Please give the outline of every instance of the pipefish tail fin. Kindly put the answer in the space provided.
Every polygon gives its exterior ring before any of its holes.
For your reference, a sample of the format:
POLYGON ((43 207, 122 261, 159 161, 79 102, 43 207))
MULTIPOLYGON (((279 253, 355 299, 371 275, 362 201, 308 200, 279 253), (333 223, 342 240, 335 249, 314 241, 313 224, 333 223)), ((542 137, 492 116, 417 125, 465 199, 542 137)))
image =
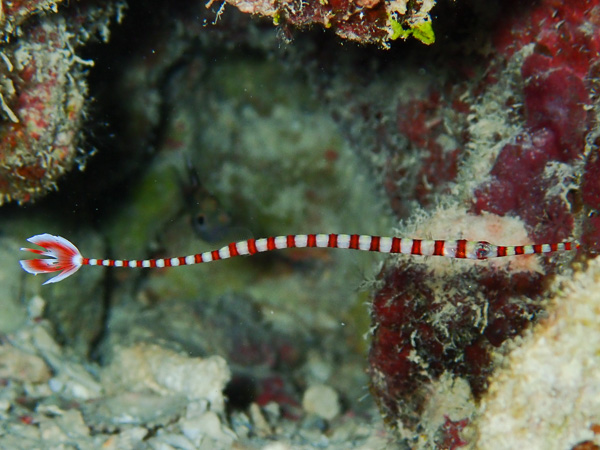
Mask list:
POLYGON ((58 282, 68 277, 77 271, 82 265, 83 258, 77 248, 69 241, 61 237, 46 233, 30 237, 28 241, 43 248, 43 250, 27 248, 22 248, 19 250, 31 252, 46 258, 41 258, 26 260, 20 260, 20 264, 25 271, 35 275, 43 273, 48 273, 61 272, 43 283, 43 284, 54 283, 58 282))

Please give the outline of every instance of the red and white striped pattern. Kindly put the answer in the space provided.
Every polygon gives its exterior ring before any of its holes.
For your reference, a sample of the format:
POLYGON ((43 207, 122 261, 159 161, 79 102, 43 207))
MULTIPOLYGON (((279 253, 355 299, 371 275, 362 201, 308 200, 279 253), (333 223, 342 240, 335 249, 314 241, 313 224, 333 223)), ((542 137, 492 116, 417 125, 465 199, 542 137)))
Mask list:
POLYGON ((60 281, 77 271, 82 265, 116 267, 161 268, 203 263, 280 249, 313 247, 350 249, 375 252, 427 256, 442 256, 452 258, 482 260, 499 257, 567 251, 578 248, 578 244, 572 242, 532 245, 500 246, 484 241, 450 240, 427 240, 365 235, 326 234, 290 235, 247 240, 232 243, 217 250, 180 257, 136 260, 92 259, 83 257, 75 246, 64 238, 47 234, 33 236, 27 240, 45 249, 45 251, 25 248, 20 249, 32 252, 49 258, 20 261, 23 269, 32 274, 56 272, 61 270, 61 273, 45 282, 50 283, 60 281))

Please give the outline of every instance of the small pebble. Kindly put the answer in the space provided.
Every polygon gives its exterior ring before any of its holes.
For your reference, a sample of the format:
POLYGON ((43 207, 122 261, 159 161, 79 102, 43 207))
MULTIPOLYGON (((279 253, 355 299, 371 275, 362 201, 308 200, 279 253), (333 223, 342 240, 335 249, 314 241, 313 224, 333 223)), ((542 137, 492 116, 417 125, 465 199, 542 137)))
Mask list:
POLYGON ((340 412, 340 408, 339 397, 336 391, 332 388, 326 385, 320 384, 316 384, 311 386, 305 391, 302 402, 303 407, 306 412, 315 414, 327 420, 331 420, 337 416, 340 412))
POLYGON ((221 422, 217 414, 211 411, 208 411, 201 416, 194 419, 184 419, 180 421, 180 427, 184 435, 193 442, 200 441, 204 435, 223 445, 227 446, 231 445, 235 440, 235 436, 233 432, 221 424, 221 422))
POLYGON ((262 437, 266 437, 272 434, 272 431, 269 425, 260 408, 256 403, 251 403, 249 410, 250 416, 254 425, 255 431, 258 436, 262 437))
POLYGON ((263 450, 292 450, 292 447, 284 443, 276 442, 272 443, 270 443, 266 445, 261 449, 263 450))

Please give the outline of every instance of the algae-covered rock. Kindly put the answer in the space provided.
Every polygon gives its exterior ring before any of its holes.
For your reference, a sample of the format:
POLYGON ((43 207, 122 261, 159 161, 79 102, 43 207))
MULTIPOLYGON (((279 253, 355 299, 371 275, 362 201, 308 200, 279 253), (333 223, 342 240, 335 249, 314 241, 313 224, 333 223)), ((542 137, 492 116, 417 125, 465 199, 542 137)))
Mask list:
MULTIPOLYGON (((317 24, 332 30, 341 38, 362 43, 375 43, 388 48, 391 41, 399 38, 406 39, 411 36, 425 44, 431 44, 436 40, 431 23, 431 10, 435 4, 436 0, 418 0, 413 2, 406 0, 391 1, 373 0, 316 1, 299 3, 291 0, 277 2, 260 0, 227 0, 227 3, 237 7, 240 11, 254 15, 270 17, 276 25, 304 28, 317 24)), ((208 3, 208 7, 217 3, 213 0, 208 3)), ((223 14, 223 5, 221 5, 218 14, 223 14)))
POLYGON ((560 280, 563 285, 553 299, 546 318, 528 333, 518 347, 514 348, 490 382, 490 387, 480 406, 481 417, 475 422, 478 430, 477 446, 482 449, 507 449, 525 446, 532 448, 574 448, 586 441, 591 447, 600 445, 600 440, 596 431, 600 420, 600 260, 590 261, 589 267, 575 276, 573 280, 560 280))

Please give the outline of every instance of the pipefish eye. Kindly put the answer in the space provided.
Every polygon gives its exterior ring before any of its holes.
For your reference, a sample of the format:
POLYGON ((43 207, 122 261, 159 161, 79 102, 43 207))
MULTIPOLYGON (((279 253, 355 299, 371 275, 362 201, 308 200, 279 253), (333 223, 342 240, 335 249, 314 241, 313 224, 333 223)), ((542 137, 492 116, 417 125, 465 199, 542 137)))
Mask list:
POLYGON ((491 249, 491 245, 489 242, 483 241, 479 241, 476 246, 475 251, 476 258, 481 260, 483 259, 487 259, 489 255, 491 249))

